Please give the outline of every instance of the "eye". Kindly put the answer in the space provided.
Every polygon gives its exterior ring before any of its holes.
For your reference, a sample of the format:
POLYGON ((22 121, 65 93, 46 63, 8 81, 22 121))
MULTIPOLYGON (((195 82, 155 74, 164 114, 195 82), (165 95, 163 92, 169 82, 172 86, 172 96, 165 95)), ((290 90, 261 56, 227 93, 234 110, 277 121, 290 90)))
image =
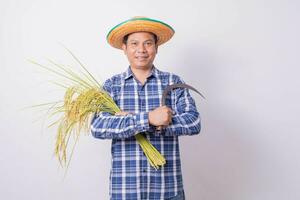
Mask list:
POLYGON ((152 46, 153 44, 153 42, 152 41, 148 41, 144 44, 147 46, 152 46))
POLYGON ((134 46, 133 47, 137 46, 137 42, 136 41, 132 41, 131 43, 130 41, 130 46, 134 46))

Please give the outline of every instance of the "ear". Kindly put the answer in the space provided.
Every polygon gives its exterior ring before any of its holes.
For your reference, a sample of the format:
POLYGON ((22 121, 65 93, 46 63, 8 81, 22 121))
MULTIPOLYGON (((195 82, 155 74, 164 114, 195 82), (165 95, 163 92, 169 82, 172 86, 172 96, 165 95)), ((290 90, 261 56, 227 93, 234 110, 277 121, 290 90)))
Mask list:
POLYGON ((122 49, 125 55, 127 55, 126 51, 127 49, 127 45, 123 43, 122 45, 122 49))

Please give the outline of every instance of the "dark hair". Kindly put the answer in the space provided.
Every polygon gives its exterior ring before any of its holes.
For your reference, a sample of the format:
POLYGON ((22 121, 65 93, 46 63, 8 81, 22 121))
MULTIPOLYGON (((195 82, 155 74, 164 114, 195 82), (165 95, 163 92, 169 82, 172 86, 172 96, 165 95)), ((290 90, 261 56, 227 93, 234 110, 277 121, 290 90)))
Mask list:
MULTIPOLYGON (((131 33, 126 35, 123 37, 123 44, 125 44, 126 46, 128 38, 130 34, 133 34, 131 33)), ((149 33, 153 35, 155 43, 156 45, 158 40, 157 34, 156 36, 154 33, 150 32, 149 33)))

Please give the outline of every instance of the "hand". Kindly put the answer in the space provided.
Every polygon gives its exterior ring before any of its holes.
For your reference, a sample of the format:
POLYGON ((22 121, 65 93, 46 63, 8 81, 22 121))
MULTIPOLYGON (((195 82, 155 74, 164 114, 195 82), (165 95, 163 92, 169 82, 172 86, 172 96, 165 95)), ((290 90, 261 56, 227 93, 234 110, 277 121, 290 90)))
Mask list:
POLYGON ((150 111, 148 116, 149 118, 149 123, 155 126, 166 126, 170 124, 172 120, 172 111, 169 107, 165 106, 161 106, 151 111, 150 111))
POLYGON ((115 113, 116 116, 124 116, 130 113, 128 112, 123 111, 115 113))

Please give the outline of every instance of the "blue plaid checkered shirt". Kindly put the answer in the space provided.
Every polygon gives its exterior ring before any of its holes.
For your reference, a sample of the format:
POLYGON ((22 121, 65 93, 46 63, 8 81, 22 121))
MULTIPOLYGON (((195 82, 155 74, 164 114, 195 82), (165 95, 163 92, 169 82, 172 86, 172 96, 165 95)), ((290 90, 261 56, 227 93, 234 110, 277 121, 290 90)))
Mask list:
POLYGON ((105 112, 97 113, 92 120, 91 127, 92 134, 95 138, 106 139, 112 139, 111 154, 112 152, 112 166, 110 174, 110 199, 115 200, 138 200, 143 199, 152 200, 167 199, 175 196, 183 191, 183 182, 180 157, 178 136, 185 135, 194 135, 199 133, 201 128, 199 114, 196 108, 195 103, 188 90, 180 88, 174 89, 168 96, 165 104, 173 110, 172 123, 161 131, 157 131, 155 127, 149 124, 148 117, 148 112, 160 106, 162 94, 166 86, 177 83, 184 83, 178 75, 158 70, 154 65, 151 72, 143 86, 135 77, 130 67, 124 72, 116 75, 105 81, 103 87, 111 96, 122 111, 130 112, 130 114, 123 116, 114 116, 105 112), (142 133, 165 158, 166 162, 165 166, 156 170, 149 165, 147 159, 134 136, 136 133, 142 133))

